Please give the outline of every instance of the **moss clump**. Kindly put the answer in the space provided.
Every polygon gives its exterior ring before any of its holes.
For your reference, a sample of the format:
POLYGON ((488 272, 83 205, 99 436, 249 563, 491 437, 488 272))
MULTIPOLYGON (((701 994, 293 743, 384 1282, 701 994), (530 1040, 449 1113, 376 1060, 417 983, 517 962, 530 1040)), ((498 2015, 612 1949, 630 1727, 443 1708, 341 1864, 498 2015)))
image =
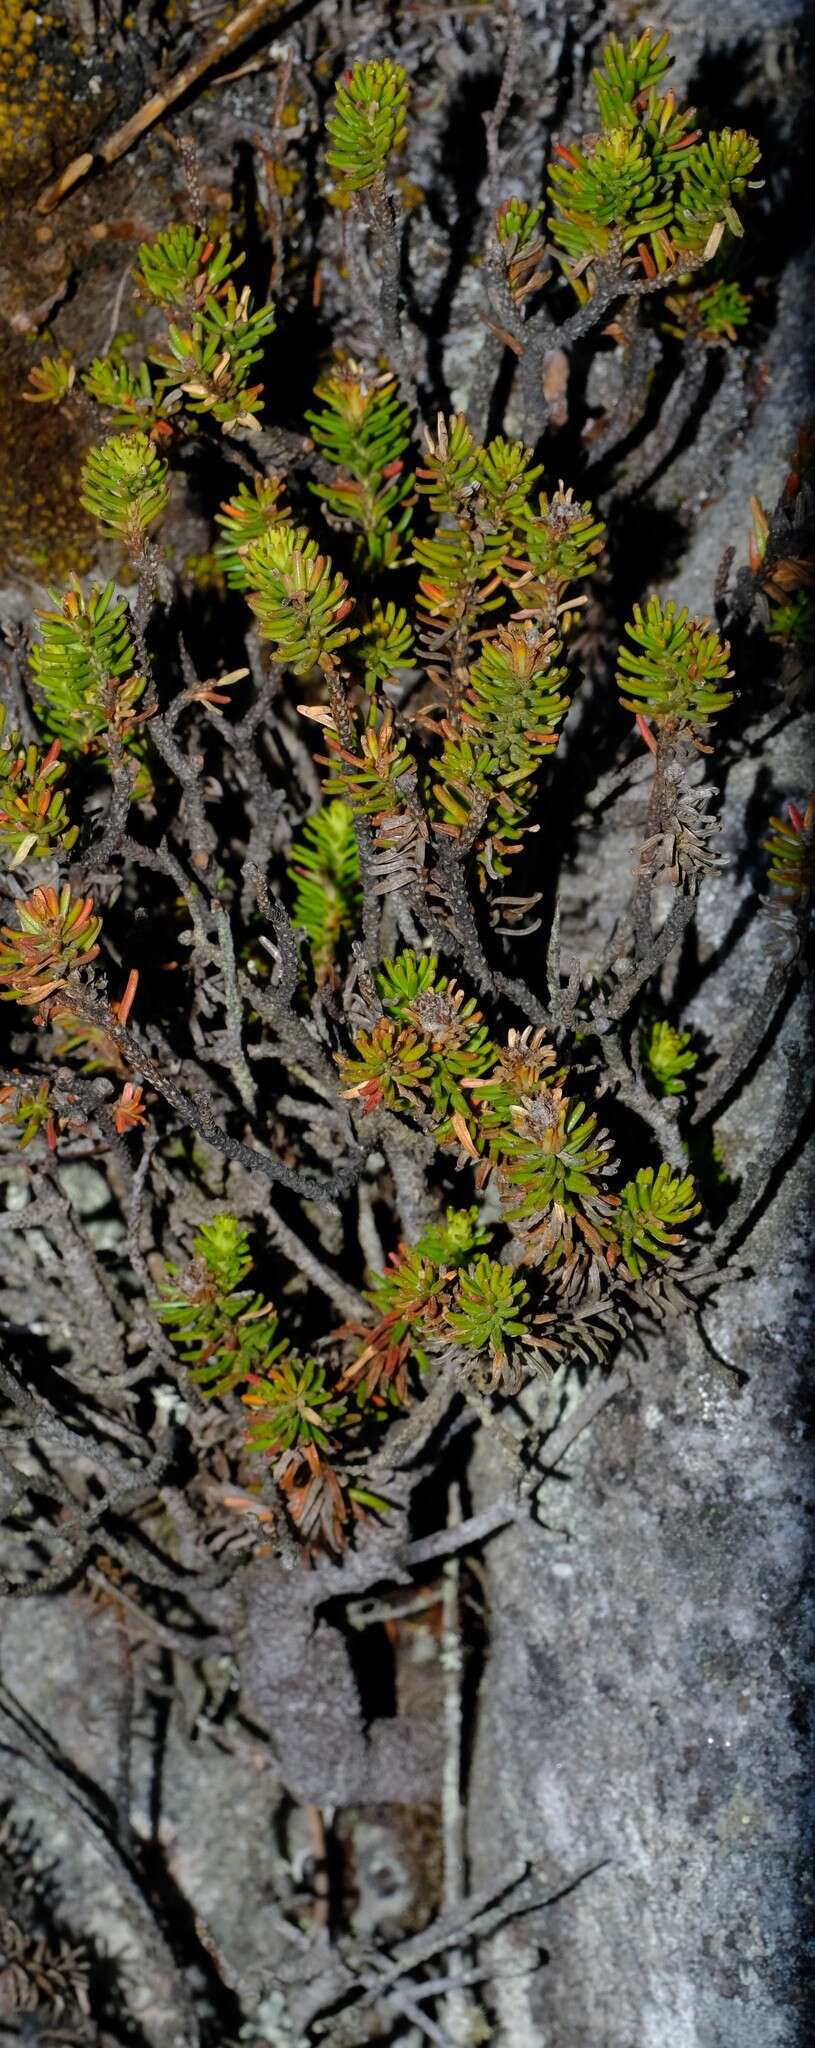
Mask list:
MULTIPOLYGON (((67 38, 67 24, 52 0, 35 9, 25 0, 4 0, 0 15, 0 185, 7 199, 25 191, 30 196, 31 186, 55 168, 57 152, 67 160, 76 144, 87 135, 89 120, 88 90, 80 91, 75 52, 67 38)), ((91 102, 95 127, 102 111, 101 98, 91 102)))
POLYGON ((71 569, 85 569, 93 526, 78 504, 79 473, 86 444, 73 408, 27 405, 22 394, 31 357, 22 344, 9 341, 0 358, 0 575, 27 576, 40 583, 63 580, 71 569))

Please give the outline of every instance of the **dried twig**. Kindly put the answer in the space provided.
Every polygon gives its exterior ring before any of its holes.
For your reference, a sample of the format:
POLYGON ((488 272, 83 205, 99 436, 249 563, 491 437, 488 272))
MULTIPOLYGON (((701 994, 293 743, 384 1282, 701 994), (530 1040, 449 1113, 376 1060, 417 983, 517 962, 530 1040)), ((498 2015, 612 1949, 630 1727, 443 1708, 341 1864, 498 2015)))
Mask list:
POLYGON ((0 1700, 0 1723, 6 1734, 0 1746, 12 1761, 15 1783, 86 1835, 115 1887, 120 1906, 142 1942, 146 1942, 151 1968, 155 1968, 168 2003, 166 2040, 169 2048, 197 2048, 200 2036, 191 1996, 148 1903, 132 1863, 116 1842, 110 1828, 80 1790, 74 1774, 53 1744, 47 1743, 5 1685, 0 1700))
POLYGON ((273 9, 279 9, 282 0, 251 0, 227 25, 216 33, 196 56, 190 59, 167 85, 155 93, 119 128, 94 150, 82 152, 37 199, 36 210, 41 214, 48 214, 98 165, 109 166, 119 160, 148 129, 156 124, 205 75, 259 28, 273 9))
MULTIPOLYGON (((465 1819, 462 1795, 463 1729, 462 1710, 463 1660, 460 1617, 460 1569, 457 1554, 446 1559, 442 1574, 442 1660, 445 1740, 442 1779, 443 1887, 441 1908, 446 1914, 461 1909, 466 1893, 465 1819)), ((463 2048, 472 2037, 470 2001, 456 1988, 447 1993, 443 2006, 445 2031, 452 2048, 463 2048)), ((448 1522, 451 1533, 456 1532, 462 1518, 458 1487, 450 1487, 448 1522)), ((463 1965, 463 1951, 453 1950, 450 1957, 453 1974, 463 1965)))
POLYGON ((218 1122, 209 1099, 200 1095, 195 1097, 166 1075, 158 1061, 143 1048, 133 1033, 121 1025, 111 1006, 85 985, 71 981, 66 987, 66 997, 73 1014, 104 1027, 113 1039, 129 1067, 157 1090, 173 1108, 186 1126, 194 1130, 225 1157, 238 1162, 248 1169, 313 1200, 332 1200, 348 1192, 358 1179, 366 1155, 361 1147, 355 1147, 356 1157, 330 1177, 320 1180, 287 1166, 281 1161, 230 1136, 218 1122))
POLYGON ((486 1938, 509 1921, 557 1903, 605 1865, 605 1859, 598 1858, 587 1862, 551 1889, 536 1879, 525 1862, 518 1864, 450 1911, 439 1916, 430 1928, 402 1943, 395 1959, 372 1976, 360 1970, 355 1983, 342 1995, 336 1975, 327 1979, 325 2003, 314 2007, 314 2018, 330 2004, 347 2003, 352 2008, 337 2018, 328 2032, 321 2035, 327 2048, 359 2048, 359 2011, 385 1998, 403 1978, 413 1976, 425 1963, 459 1945, 464 1937, 469 1945, 486 1938))
POLYGON ((560 1462, 568 1449, 609 1403, 630 1386, 629 1374, 624 1368, 620 1368, 607 1379, 590 1388, 578 1404, 544 1440, 538 1464, 538 1471, 552 1471, 560 1462))
POLYGON ((709 1251, 696 1262, 689 1275, 690 1284, 707 1279, 712 1272, 724 1266, 740 1238, 747 1235, 759 1218, 768 1188, 783 1161, 794 1146, 811 1105, 811 1062, 801 1047, 784 1048, 787 1070, 781 1106, 774 1128, 768 1142, 746 1173, 740 1195, 730 1210, 709 1251))

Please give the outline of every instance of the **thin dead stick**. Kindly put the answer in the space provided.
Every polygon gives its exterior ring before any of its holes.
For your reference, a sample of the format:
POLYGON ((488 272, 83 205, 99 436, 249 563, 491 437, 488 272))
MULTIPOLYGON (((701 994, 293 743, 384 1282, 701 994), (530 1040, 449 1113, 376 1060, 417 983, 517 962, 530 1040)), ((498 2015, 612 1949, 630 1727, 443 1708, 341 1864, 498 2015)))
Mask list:
POLYGON ((41 214, 51 213, 75 186, 83 180, 97 163, 109 166, 126 153, 145 131, 159 121, 195 83, 257 29, 272 10, 281 8, 282 0, 251 0, 227 26, 214 35, 199 54, 188 62, 165 87, 152 95, 128 120, 93 151, 87 151, 75 158, 37 200, 35 209, 41 214))
POLYGON ((415 1540, 399 1550, 399 1563, 412 1569, 443 1557, 462 1552, 480 1543, 528 1514, 528 1501, 503 1495, 499 1500, 467 1519, 448 1526, 432 1535, 415 1540))
POLYGON ((133 1855, 134 1841, 131 1814, 132 1805, 133 1725, 135 1698, 135 1684, 131 1649, 124 1630, 120 1629, 118 1634, 121 1687, 117 1713, 117 1763, 116 1796, 117 1834, 118 1844, 126 1855, 133 1855))
POLYGON ((607 1404, 630 1386, 629 1374, 621 1367, 607 1380, 589 1390, 581 1402, 552 1432, 544 1442, 538 1468, 547 1471, 555 1467, 580 1434, 588 1427, 607 1404))
MULTIPOLYGON (((466 1894, 466 1859, 464 1807, 462 1797, 463 1722, 462 1717, 463 1660, 460 1621, 460 1564, 455 1554, 446 1559, 443 1569, 441 1665, 443 1671, 445 1744, 442 1783, 443 1874, 442 1910, 447 1913, 462 1907, 466 1894)), ((456 1989, 448 1992, 444 2002, 444 2036, 453 2048, 463 2048, 470 2035, 472 2013, 467 1997, 456 1989)), ((448 1523, 451 1532, 457 1533, 462 1520, 459 1488, 453 1484, 449 1494, 448 1523)), ((463 1950, 451 1950, 451 1970, 454 1975, 465 1964, 463 1950)))
POLYGON ((356 1322, 369 1320, 371 1312, 368 1304, 362 1295, 315 1254, 271 1206, 264 1205, 262 1213, 270 1236, 297 1271, 308 1276, 345 1318, 356 1322))
POLYGON ((411 2022, 423 2039, 430 2042, 433 2048, 450 2048, 451 2036, 447 2033, 443 2033, 433 2020, 423 2012, 416 1999, 403 1985, 391 1992, 386 2003, 389 2009, 411 2022))
POLYGON ((519 340, 511 335, 508 330, 491 319, 482 311, 477 314, 478 319, 500 342, 520 359, 524 356, 524 346, 519 340))
POLYGON ((476 1415, 484 1428, 489 1431, 502 1450, 513 1471, 519 1476, 523 1473, 524 1467, 519 1442, 513 1431, 502 1422, 496 1413, 494 1405, 468 1379, 464 1370, 459 1367, 452 1375, 456 1389, 476 1415))
POLYGON ((486 1939, 494 1930, 510 1920, 556 1903, 605 1866, 607 1859, 598 1856, 579 1866, 551 1889, 536 1877, 536 1873, 524 1859, 448 1913, 444 1913, 424 1932, 401 1943, 397 1954, 366 1987, 362 2004, 388 1993, 391 1986, 437 1956, 459 1946, 463 1937, 469 1942, 486 1939))
POLYGON ((304 1809, 315 1864, 313 1924, 321 1928, 328 1929, 330 1921, 330 1887, 326 1821, 321 1808, 309 1803, 304 1809))
POLYGON ((530 1510, 530 1493, 537 1490, 541 1473, 553 1469, 578 1437, 595 1419, 607 1404, 631 1385, 628 1372, 620 1367, 605 1381, 589 1390, 574 1410, 552 1431, 543 1444, 541 1455, 520 1496, 503 1496, 476 1514, 465 1520, 405 1545, 397 1551, 400 1567, 412 1569, 473 1547, 516 1522, 527 1518, 530 1510))
POLYGON ((209 1098, 202 1095, 193 1096, 166 1075, 161 1066, 140 1044, 133 1034, 124 1028, 109 1004, 98 996, 93 989, 73 977, 65 985, 70 997, 72 1012, 95 1023, 102 1023, 129 1064, 168 1101, 186 1123, 225 1157, 241 1163, 250 1171, 262 1174, 269 1180, 314 1199, 330 1199, 349 1190, 359 1177, 366 1156, 360 1147, 355 1147, 357 1155, 352 1169, 344 1169, 322 1182, 288 1167, 271 1155, 254 1149, 230 1136, 218 1123, 209 1098))
POLYGON ((173 2048, 198 2048, 200 2033, 195 2008, 185 1979, 147 1901, 134 1864, 111 1835, 102 1814, 96 1812, 76 1786, 60 1751, 46 1747, 33 1725, 2 1706, 2 1725, 7 1732, 0 1745, 12 1771, 16 1789, 35 1796, 39 1807, 48 1807, 80 1834, 85 1834, 115 1887, 119 1906, 137 1935, 148 1948, 152 1969, 165 1988, 170 2025, 163 2036, 173 2048))
MULTIPOLYGON (((501 165, 499 151, 499 140, 501 128, 507 115, 516 85, 519 69, 521 41, 521 19, 515 8, 510 5, 508 9, 508 31, 502 78, 494 109, 485 117, 486 143, 490 177, 490 200, 493 211, 497 211, 500 199, 500 187, 501 165)), ((515 348, 515 343, 508 338, 508 345, 515 348)), ((522 346, 518 352, 523 353, 522 346)))
POLYGON ((92 1565, 87 1574, 88 1579, 123 1609, 134 1616, 138 1632, 144 1638, 192 1661, 197 1661, 206 1657, 228 1655, 231 1650, 230 1640, 226 1636, 211 1634, 196 1637, 192 1632, 175 1629, 159 1620, 139 1605, 123 1587, 92 1565))

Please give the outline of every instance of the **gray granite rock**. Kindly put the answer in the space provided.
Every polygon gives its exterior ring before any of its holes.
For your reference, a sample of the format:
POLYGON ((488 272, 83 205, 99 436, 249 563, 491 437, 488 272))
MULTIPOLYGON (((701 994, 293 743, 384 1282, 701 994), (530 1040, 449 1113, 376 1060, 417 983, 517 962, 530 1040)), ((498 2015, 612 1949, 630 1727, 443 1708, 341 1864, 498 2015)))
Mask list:
MULTIPOLYGON (((813 1501, 807 1370, 814 1350, 809 1268, 812 1158, 805 1153, 774 1188, 729 1277, 702 1314, 626 1353, 631 1391, 602 1414, 542 1493, 541 1526, 505 1533, 489 1549, 490 1646, 473 1767, 471 1846, 475 1881, 494 1868, 508 1841, 562 1875, 595 1857, 602 1866, 535 1924, 549 1960, 530 1970, 529 1927, 501 1938, 495 1960, 523 1972, 498 1991, 498 2048, 800 2048, 815 2036, 811 1973, 812 1821, 807 1676, 812 1637, 810 1521, 813 1501)), ((768 344, 766 390, 750 424, 722 444, 717 489, 693 509, 694 453, 673 464, 659 496, 691 507, 691 538, 677 575, 662 587, 695 609, 710 612, 716 569, 727 544, 745 561, 749 495, 774 503, 807 401, 809 283, 797 266, 782 281, 778 324, 768 344)), ((754 917, 758 873, 744 849, 757 788, 759 812, 812 786, 812 737, 795 721, 739 762, 727 778, 722 825, 730 864, 701 892, 699 954, 713 965, 689 1014, 715 1048, 727 1042, 737 1017, 761 1001, 766 978, 766 929, 754 917)), ((737 1177, 765 1155, 785 1082, 784 1048, 807 1043, 808 1017, 802 995, 749 1087, 730 1105, 719 1126, 728 1170, 737 1177)), ((589 836, 578 849, 567 897, 569 943, 579 942, 583 899, 607 899, 590 951, 620 908, 607 882, 611 844, 625 893, 625 856, 640 832, 643 801, 636 786, 621 802, 604 849, 603 890, 589 836)), ((758 27, 748 0, 707 17, 693 4, 650 9, 649 16, 721 45, 758 27)), ((477 1506, 503 1484, 500 1452, 482 1441, 477 1506)), ((770 39, 795 8, 760 11, 770 39)))

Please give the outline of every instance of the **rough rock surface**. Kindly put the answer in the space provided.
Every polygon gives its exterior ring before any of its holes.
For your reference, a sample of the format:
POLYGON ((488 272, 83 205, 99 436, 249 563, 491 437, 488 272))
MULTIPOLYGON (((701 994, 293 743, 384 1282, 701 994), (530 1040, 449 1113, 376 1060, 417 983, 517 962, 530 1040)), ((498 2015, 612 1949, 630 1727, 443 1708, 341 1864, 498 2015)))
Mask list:
MULTIPOLYGON (((496 1940, 498 2025, 494 2048, 803 2048, 815 2031, 815 2007, 806 1977, 809 1848, 806 1670, 812 1619, 806 1593, 812 1489, 806 1382, 814 1335, 806 1298, 811 1167, 797 1154, 743 1247, 733 1276, 701 1314, 625 1353, 631 1388, 603 1412, 542 1491, 538 1523, 500 1535, 486 1549, 489 1631, 470 1774, 469 1855, 474 1886, 520 1853, 541 1864, 555 1891, 588 1862, 599 1866, 539 1918, 496 1940)), ((202 1686, 191 1676, 187 1697, 168 1706, 158 1685, 134 1737, 135 1829, 145 1832, 158 1800, 161 1850, 179 1907, 194 1928, 202 1979, 211 1936, 236 1983, 265 1980, 283 1951, 275 1891, 280 1872, 305 1866, 312 1846, 247 1726, 238 1746, 195 1738, 202 1686), (150 1777, 157 1748, 163 1755, 161 1788, 150 1777), (167 1711, 163 1745, 154 1728, 167 1711)), ((723 546, 744 536, 750 493, 772 502, 807 401, 807 279, 796 259, 782 281, 763 397, 736 425, 723 388, 705 425, 717 453, 701 506, 696 452, 690 447, 657 489, 660 510, 699 509, 670 591, 706 611, 723 546)), ((107 1617, 78 1602, 2 1603, 1 1674, 38 1722, 48 1725, 57 1673, 59 1737, 76 1773, 88 1772, 115 1798, 114 1748, 121 1679, 107 1617)), ((49 1819, 49 1852, 59 1860, 78 1922, 122 1960, 123 1981, 144 2041, 173 2048, 149 1920, 137 1917, 68 1807, 49 1819)), ((762 989, 761 930, 752 916, 757 875, 748 869, 705 888, 700 916, 701 948, 711 967, 697 999, 697 1021, 713 1047, 728 1038, 735 994, 762 989)), ((682 32, 681 73, 748 51, 755 76, 782 77, 799 0, 734 0, 717 17, 691 0, 633 12, 682 32)), ((783 1051, 806 1038, 804 1003, 785 1017, 763 1068, 722 1119, 727 1170, 737 1178, 760 1156, 777 1114, 785 1078, 783 1051)), ((797 726, 781 728, 728 775, 724 840, 737 863, 756 801, 802 791, 807 774, 797 726)), ((75 319, 90 304, 92 346, 103 346, 120 253, 101 246, 99 290, 76 299, 75 319)), ((474 1508, 506 1487, 501 1447, 482 1434, 472 1472, 474 1508)), ((465 287, 448 371, 462 400, 476 347, 465 287)), ((620 889, 626 888, 639 821, 636 789, 617 808, 620 889)), ((598 878, 588 837, 576 854, 573 929, 581 891, 597 896, 598 878)), ((118 210, 140 209, 142 163, 118 171, 118 210)), ((257 2034, 281 2048, 290 2041, 273 1998, 255 2021, 257 2034)), ((356 1850, 381 1866, 391 1851, 368 1820, 356 1850)), ((377 1923, 376 1867, 356 1912, 361 1933, 377 1923)), ((161 196, 145 176, 145 232, 161 217, 161 196)), ((556 1383, 548 1399, 553 1414, 581 1391, 556 1383)), ((225 1698, 236 1676, 226 1657, 218 1674, 225 1698)), ((18 613, 30 604, 28 589, 9 600, 18 613)), ((627 23, 633 10, 617 4, 608 15, 627 23)))
MULTIPOLYGON (((630 1359, 631 1390, 606 1410, 544 1495, 545 1526, 502 1536, 490 1551, 491 1647, 474 1768, 479 1794, 473 1806, 476 1873, 491 1866, 507 1838, 562 1877, 595 1858, 601 1867, 544 1917, 550 1964, 531 1984, 523 2026, 499 2038, 571 2048, 788 2048, 811 2037, 812 2006, 802 1972, 810 1820, 804 1678, 813 1614, 807 1600, 807 1509, 812 1510, 811 1453, 806 1430, 807 1361, 811 1352, 795 1258, 778 1261, 778 1204, 749 1239, 750 1263, 771 1273, 733 1282, 698 1324, 630 1359), (739 1391, 722 1376, 720 1359, 750 1375, 739 1391)), ((805 1233, 808 1175, 799 1164, 778 1198, 790 1236, 805 1233)))
MULTIPOLYGON (((627 1356, 632 1390, 601 1415, 542 1494, 541 1526, 504 1534, 489 1548, 490 1650, 473 1764, 472 1849, 476 1882, 512 1839, 557 1878, 595 1859, 603 1866, 539 1920, 547 1967, 509 1984, 502 1995, 501 2048, 761 2048, 803 2048, 815 2031, 811 1896, 812 1548, 811 1360, 814 1346, 809 1247, 813 1177, 811 1148, 796 1158, 745 1242, 733 1276, 703 1313, 627 1356)), ((749 427, 723 448, 719 486, 703 509, 669 589, 695 610, 710 611, 716 568, 727 545, 743 539, 749 494, 770 498, 811 395, 811 277, 796 264, 782 280, 778 324, 768 344, 766 391, 749 427)), ((756 874, 730 872, 702 891, 699 952, 711 965, 695 1004, 695 1019, 713 1047, 728 1041, 735 1004, 763 987, 763 934, 754 917, 756 874)), ((738 1176, 762 1155, 777 1116, 785 1077, 784 1048, 807 1044, 806 996, 784 1022, 759 1074, 721 1119, 727 1170, 738 1176)), ((797 726, 775 733, 729 774, 723 818, 725 842, 737 864, 754 798, 805 786, 812 769, 797 726)), ((721 50, 736 36, 774 35, 795 8, 756 11, 748 2, 710 18, 691 3, 648 12, 721 50)), ((671 467, 662 502, 691 497, 698 456, 693 449, 671 467)), ((499 1454, 481 1445, 479 1502, 503 1484, 499 1454)), ((635 843, 642 810, 635 793, 619 805, 620 850, 635 843)), ((508 1968, 532 1961, 528 1931, 503 1937, 498 1954, 508 1968)), ((577 856, 580 892, 597 892, 590 847, 577 856)))

